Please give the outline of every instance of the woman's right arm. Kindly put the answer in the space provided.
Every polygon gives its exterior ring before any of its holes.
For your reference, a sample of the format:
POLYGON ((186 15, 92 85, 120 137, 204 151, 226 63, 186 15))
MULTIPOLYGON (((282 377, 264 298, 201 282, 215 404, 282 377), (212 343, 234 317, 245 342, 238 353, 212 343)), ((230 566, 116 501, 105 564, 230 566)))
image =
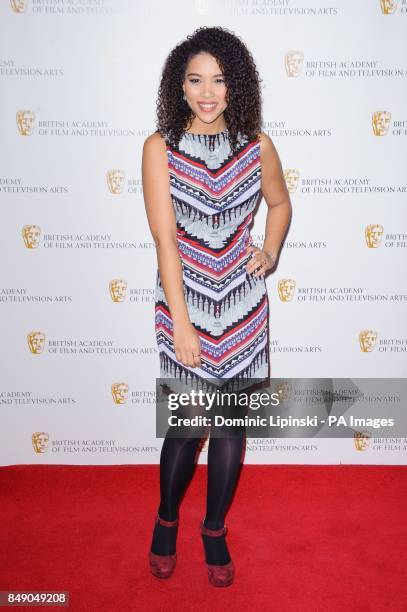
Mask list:
POLYGON ((201 366, 200 357, 192 357, 193 352, 196 356, 200 351, 199 337, 190 320, 184 295, 182 265, 177 244, 176 221, 175 214, 171 199, 167 155, 165 141, 159 133, 154 133, 145 140, 143 148, 142 161, 142 181, 145 206, 150 230, 156 246, 157 260, 161 282, 168 304, 173 322, 174 346, 177 360, 190 367, 201 366))

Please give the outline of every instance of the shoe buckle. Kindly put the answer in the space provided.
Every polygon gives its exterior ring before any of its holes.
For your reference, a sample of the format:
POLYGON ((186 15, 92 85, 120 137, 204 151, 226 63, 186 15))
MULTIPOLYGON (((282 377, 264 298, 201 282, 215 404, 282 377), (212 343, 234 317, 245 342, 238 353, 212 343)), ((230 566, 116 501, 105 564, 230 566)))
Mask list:
POLYGON ((227 532, 227 527, 225 524, 221 529, 215 530, 211 530, 205 527, 204 522, 205 518, 200 525, 201 532, 204 536, 205 535, 216 537, 218 536, 225 535, 227 532))
POLYGON ((162 525, 168 527, 174 527, 178 525, 179 521, 179 519, 175 519, 174 521, 167 521, 161 518, 157 512, 156 518, 156 522, 158 522, 162 525))

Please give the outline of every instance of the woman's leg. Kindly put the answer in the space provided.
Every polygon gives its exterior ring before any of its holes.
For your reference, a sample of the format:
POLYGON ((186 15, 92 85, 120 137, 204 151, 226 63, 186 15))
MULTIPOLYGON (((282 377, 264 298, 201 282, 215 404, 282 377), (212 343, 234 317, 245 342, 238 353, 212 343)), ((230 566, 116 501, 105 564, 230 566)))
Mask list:
MULTIPOLYGON (((207 508, 204 526, 209 529, 214 530, 221 529, 224 525, 225 516, 232 498, 235 488, 241 463, 245 430, 244 426, 235 426, 222 429, 222 437, 210 437, 208 448, 207 508)), ((225 535, 216 537, 203 535, 207 564, 225 565, 231 560, 225 540, 225 535)))
MULTIPOLYGON (((169 437, 168 432, 162 446, 160 458, 160 503, 158 513, 161 518, 168 521, 172 521, 178 518, 179 503, 186 488, 191 479, 195 465, 194 459, 201 437, 179 438, 169 437)), ((154 529, 151 547, 151 551, 156 554, 163 555, 174 554, 176 547, 177 527, 168 527, 157 523, 154 529)))

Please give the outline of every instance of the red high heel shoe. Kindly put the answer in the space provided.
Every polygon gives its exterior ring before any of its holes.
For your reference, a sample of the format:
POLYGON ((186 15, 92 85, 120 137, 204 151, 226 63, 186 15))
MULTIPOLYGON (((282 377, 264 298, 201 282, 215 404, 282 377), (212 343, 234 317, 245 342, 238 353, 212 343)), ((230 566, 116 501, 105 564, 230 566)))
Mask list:
MULTIPOLYGON (((209 582, 216 587, 222 587, 229 586, 233 583, 235 572, 235 567, 232 559, 230 562, 224 565, 207 564, 209 582)), ((200 531, 202 535, 212 536, 215 537, 223 535, 227 533, 227 526, 225 525, 220 530, 209 530, 204 525, 204 518, 200 525, 200 531)))
MULTIPOLYGON (((157 578, 169 578, 173 573, 176 563, 177 556, 176 553, 169 555, 160 555, 153 553, 150 549, 149 554, 149 562, 151 571, 157 578)), ((167 521, 161 518, 157 513, 155 521, 156 525, 158 522, 162 525, 168 527, 174 527, 179 525, 179 519, 172 521, 167 521)))

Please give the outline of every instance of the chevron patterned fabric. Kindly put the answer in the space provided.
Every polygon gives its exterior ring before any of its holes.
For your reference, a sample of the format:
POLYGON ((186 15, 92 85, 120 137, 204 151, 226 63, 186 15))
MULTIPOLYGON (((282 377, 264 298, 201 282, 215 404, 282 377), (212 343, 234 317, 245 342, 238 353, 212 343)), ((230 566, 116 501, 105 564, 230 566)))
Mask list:
POLYGON ((202 135, 185 132, 177 147, 170 146, 167 139, 167 150, 171 197, 175 211, 177 227, 177 240, 183 271, 184 294, 190 319, 200 338, 202 367, 186 367, 176 359, 173 342, 173 324, 158 270, 155 291, 155 328, 160 360, 160 378, 178 379, 184 383, 211 379, 207 386, 231 387, 231 378, 242 389, 246 380, 267 380, 269 361, 268 318, 269 304, 265 280, 245 271, 252 254, 246 252, 247 245, 254 244, 250 231, 253 212, 261 195, 261 177, 260 144, 256 141, 250 142, 239 133, 239 153, 233 157, 229 142, 228 130, 211 135, 202 135))

